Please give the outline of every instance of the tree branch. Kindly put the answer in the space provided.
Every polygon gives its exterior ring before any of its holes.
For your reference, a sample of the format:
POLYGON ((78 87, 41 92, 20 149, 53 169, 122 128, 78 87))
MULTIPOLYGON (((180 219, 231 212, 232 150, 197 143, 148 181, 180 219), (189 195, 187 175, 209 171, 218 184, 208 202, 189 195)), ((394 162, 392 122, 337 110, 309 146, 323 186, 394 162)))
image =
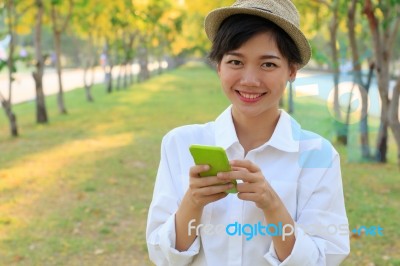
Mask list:
POLYGON ((378 21, 374 13, 374 8, 371 0, 365 0, 365 4, 363 12, 366 16, 368 20, 373 39, 374 44, 375 54, 377 66, 378 70, 381 66, 382 58, 380 51, 381 51, 381 42, 380 38, 381 38, 379 30, 378 21))
POLYGON ((371 29, 373 29, 375 32, 378 28, 378 21, 374 13, 374 8, 372 3, 371 0, 365 0, 365 4, 364 9, 363 11, 365 15, 366 15, 370 25, 371 29))
POLYGON ((53 30, 54 32, 58 32, 57 21, 57 17, 55 5, 52 2, 51 7, 51 18, 53 22, 53 30))
POLYGON ((396 39, 398 32, 400 28, 400 17, 397 17, 396 20, 395 25, 392 32, 391 33, 389 37, 389 41, 388 43, 390 54, 393 50, 393 47, 396 41, 396 39))
POLYGON ((57 15, 56 8, 54 4, 51 4, 51 15, 53 22, 53 31, 57 32, 55 33, 60 33, 64 32, 67 26, 69 21, 72 14, 73 2, 73 0, 69 0, 69 7, 67 15, 64 20, 61 27, 58 27, 57 19, 57 15))
POLYGON ((33 3, 27 6, 22 10, 21 11, 20 13, 19 11, 18 19, 23 16, 26 14, 24 13, 27 13, 30 9, 35 7, 35 3, 33 3))
POLYGON ((74 5, 73 0, 69 0, 69 8, 68 13, 60 30, 61 32, 65 31, 66 28, 71 17, 72 13, 73 5, 74 5))

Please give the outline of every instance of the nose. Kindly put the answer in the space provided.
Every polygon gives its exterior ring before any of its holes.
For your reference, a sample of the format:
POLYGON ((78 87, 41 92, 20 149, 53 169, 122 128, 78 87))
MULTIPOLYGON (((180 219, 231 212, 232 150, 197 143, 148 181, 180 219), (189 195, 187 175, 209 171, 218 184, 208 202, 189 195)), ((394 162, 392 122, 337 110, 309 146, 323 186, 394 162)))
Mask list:
POLYGON ((260 86, 261 83, 259 78, 258 75, 257 70, 256 70, 252 68, 247 68, 243 70, 242 75, 240 81, 240 85, 250 87, 256 87, 260 86))

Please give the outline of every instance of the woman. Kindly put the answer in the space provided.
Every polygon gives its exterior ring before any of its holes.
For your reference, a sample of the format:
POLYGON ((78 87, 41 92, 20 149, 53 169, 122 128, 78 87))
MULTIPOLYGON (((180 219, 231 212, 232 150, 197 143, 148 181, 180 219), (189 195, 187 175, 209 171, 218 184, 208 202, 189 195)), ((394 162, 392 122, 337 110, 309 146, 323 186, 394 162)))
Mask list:
POLYGON ((217 64, 217 70, 223 90, 231 104, 215 121, 202 125, 190 125, 174 129, 165 136, 162 143, 160 163, 147 225, 147 240, 150 258, 158 265, 281 265, 339 265, 349 252, 348 222, 345 210, 340 168, 339 155, 328 141, 314 133, 303 130, 297 122, 277 106, 288 82, 293 82, 299 69, 309 61, 311 54, 310 47, 303 33, 299 30, 298 13, 294 5, 288 0, 238 0, 230 7, 217 9, 208 14, 205 21, 205 30, 213 45, 209 58, 217 64), (200 173, 208 169, 207 165, 194 165, 188 149, 192 143, 224 147, 233 170, 210 177, 199 177, 200 173), (237 194, 225 193, 233 186, 230 180, 238 180, 237 194))

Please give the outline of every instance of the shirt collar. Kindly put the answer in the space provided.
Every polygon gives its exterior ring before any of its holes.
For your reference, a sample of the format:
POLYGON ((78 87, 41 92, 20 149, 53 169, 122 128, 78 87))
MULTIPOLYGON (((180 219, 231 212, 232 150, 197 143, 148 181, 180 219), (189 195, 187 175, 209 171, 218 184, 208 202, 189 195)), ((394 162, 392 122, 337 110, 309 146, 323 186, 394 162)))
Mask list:
MULTIPOLYGON (((280 110, 280 117, 277 124, 275 129, 269 141, 268 141, 257 149, 261 149, 267 146, 271 146, 277 149, 288 152, 297 152, 299 149, 299 143, 301 128, 299 124, 287 113, 283 110, 280 110)), ((216 145, 222 147, 226 150, 235 143, 239 143, 233 121, 231 111, 232 106, 230 106, 215 120, 215 141, 216 145)))
POLYGON ((265 144, 276 148, 283 151, 290 152, 299 152, 299 141, 301 132, 301 128, 299 124, 287 113, 283 110, 280 110, 280 117, 273 133, 269 141, 265 144))

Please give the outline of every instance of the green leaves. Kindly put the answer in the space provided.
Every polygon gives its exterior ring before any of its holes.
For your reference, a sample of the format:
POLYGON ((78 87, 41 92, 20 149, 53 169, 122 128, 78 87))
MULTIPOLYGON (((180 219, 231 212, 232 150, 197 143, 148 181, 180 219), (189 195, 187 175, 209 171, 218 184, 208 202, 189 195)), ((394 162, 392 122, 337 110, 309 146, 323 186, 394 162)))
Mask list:
POLYGON ((51 5, 57 5, 55 6, 61 5, 63 1, 61 0, 51 0, 51 5))

